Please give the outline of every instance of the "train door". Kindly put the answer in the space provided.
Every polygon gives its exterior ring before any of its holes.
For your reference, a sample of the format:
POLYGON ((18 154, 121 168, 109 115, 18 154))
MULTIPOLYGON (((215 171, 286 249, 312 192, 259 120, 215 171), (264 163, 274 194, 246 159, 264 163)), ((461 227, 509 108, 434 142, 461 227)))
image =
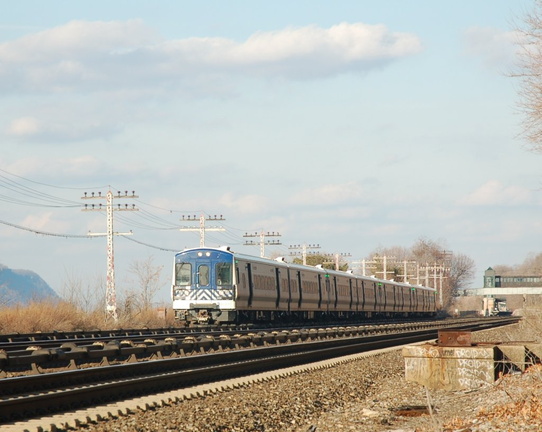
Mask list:
POLYGON ((287 304, 287 311, 289 315, 291 311, 291 309, 292 293, 290 269, 287 269, 287 287, 284 288, 287 288, 288 299, 287 304))
POLYGON ((323 288, 322 281, 322 275, 320 274, 318 274, 318 287, 319 295, 318 306, 318 310, 321 310, 322 306, 323 295, 322 292, 323 288))
POLYGON ((368 309, 375 312, 378 310, 378 301, 377 286, 376 282, 371 281, 369 285, 370 285, 369 290, 372 297, 372 298, 368 305, 368 309))
POLYGON ((251 263, 247 263, 246 265, 249 293, 248 297, 247 306, 250 307, 252 306, 253 295, 254 289, 252 273, 252 267, 251 263))
POLYGON ((328 274, 326 274, 325 279, 325 285, 327 301, 326 302, 326 311, 328 314, 330 310, 331 298, 331 286, 330 279, 328 274))
POLYGON ((197 265, 195 269, 196 273, 195 275, 196 287, 198 289, 206 289, 210 288, 211 278, 211 270, 212 268, 210 260, 206 261, 198 260, 197 265))
POLYGON ((337 310, 338 300, 337 283, 337 279, 335 275, 333 278, 333 285, 334 303, 334 310, 337 310))
POLYGON ((300 271, 296 271, 297 281, 297 285, 299 289, 299 294, 298 305, 298 309, 301 309, 303 300, 303 296, 301 272, 300 271))
POLYGON ((353 308, 354 299, 353 296, 353 285, 351 277, 349 280, 350 302, 349 305, 349 307, 350 312, 353 308))
POLYGON ((355 281, 354 290, 355 288, 355 311, 357 312, 359 311, 360 303, 360 292, 361 286, 359 279, 356 278, 355 281))
POLYGON ((361 282, 362 304, 362 310, 365 310, 366 299, 365 292, 365 282, 363 279, 361 282))
POLYGON ((276 309, 279 309, 280 305, 281 295, 281 278, 280 280, 281 273, 280 269, 278 268, 279 267, 275 268, 275 273, 276 293, 276 298, 275 305, 276 309))
POLYGON ((384 309, 385 305, 385 291, 383 288, 383 284, 379 282, 378 284, 377 282, 377 290, 376 295, 377 299, 376 301, 377 311, 380 312, 384 309))

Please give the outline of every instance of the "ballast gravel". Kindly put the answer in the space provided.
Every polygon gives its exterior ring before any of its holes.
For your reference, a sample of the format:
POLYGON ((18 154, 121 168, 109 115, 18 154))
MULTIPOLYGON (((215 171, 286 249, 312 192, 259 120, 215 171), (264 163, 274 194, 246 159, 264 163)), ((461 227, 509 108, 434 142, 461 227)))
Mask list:
MULTIPOLYGON (((494 384, 474 391, 460 391, 426 390, 423 386, 404 380, 404 362, 400 349, 345 362, 332 367, 325 367, 283 377, 235 386, 188 399, 170 399, 166 406, 147 405, 145 409, 132 409, 130 414, 116 415, 98 421, 90 418, 80 426, 60 427, 58 423, 52 430, 73 430, 93 432, 157 432, 196 431, 229 432, 240 431, 269 432, 273 431, 310 432, 364 431, 381 432, 480 432, 484 431, 509 432, 542 431, 542 369, 534 367, 524 374, 505 377, 494 384)), ((511 340, 527 340, 524 328, 520 325, 473 334, 473 342, 501 342, 511 340)))

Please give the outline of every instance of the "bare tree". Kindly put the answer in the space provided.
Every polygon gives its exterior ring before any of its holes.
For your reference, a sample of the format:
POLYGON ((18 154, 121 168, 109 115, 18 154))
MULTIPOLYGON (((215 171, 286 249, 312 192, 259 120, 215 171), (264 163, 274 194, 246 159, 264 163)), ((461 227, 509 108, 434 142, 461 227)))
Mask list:
POLYGON ((531 252, 527 257, 522 264, 521 263, 515 271, 516 271, 518 275, 542 275, 542 253, 535 254, 531 252))
POLYGON ((11 306, 12 304, 16 303, 17 299, 16 295, 13 291, 8 288, 7 284, 4 284, 0 285, 0 308, 3 307, 11 306))
POLYGON ((447 257, 447 252, 445 247, 443 244, 436 241, 424 238, 419 238, 416 242, 411 249, 411 257, 421 264, 426 263, 428 264, 433 263, 444 263, 447 257))
POLYGON ((78 274, 66 272, 65 281, 64 279, 60 294, 63 299, 77 308, 87 313, 92 311, 105 305, 106 288, 103 278, 98 276, 94 280, 85 279, 78 274))
POLYGON ((147 310, 151 309, 153 297, 164 284, 164 283, 161 279, 161 273, 164 267, 154 265, 152 257, 148 257, 146 260, 140 261, 136 261, 130 265, 130 269, 137 279, 138 290, 135 296, 132 294, 128 296, 130 305, 130 307, 134 307, 141 311, 147 310))
POLYGON ((533 276, 542 275, 542 253, 534 254, 536 253, 529 253, 522 263, 515 265, 496 265, 492 267, 498 275, 513 276, 533 276))
MULTIPOLYGON (((411 248, 405 248, 396 246, 388 248, 379 248, 377 252, 372 253, 368 258, 370 260, 376 257, 388 256, 388 262, 387 273, 394 273, 396 276, 404 274, 404 269, 402 269, 400 263, 407 260, 415 262, 428 273, 430 268, 438 272, 438 280, 429 281, 429 285, 442 291, 441 295, 442 299, 442 308, 447 309, 452 303, 453 297, 457 296, 461 290, 467 287, 474 277, 475 265, 473 260, 464 254, 454 254, 445 247, 444 241, 436 241, 424 238, 419 238, 411 248), (442 286, 439 284, 442 276, 442 286)), ((377 272, 381 271, 378 267, 377 272)))
POLYGON ((449 269, 448 277, 449 279, 447 284, 446 284, 449 289, 449 299, 458 295, 461 290, 466 288, 469 286, 475 275, 475 264, 473 259, 463 254, 459 253, 457 254, 453 254, 451 261, 451 265, 449 269))
POLYGON ((524 25, 516 30, 520 36, 517 41, 518 49, 518 71, 510 75, 520 79, 519 92, 520 100, 518 104, 523 115, 522 126, 522 135, 531 146, 532 151, 542 152, 542 0, 535 0, 532 12, 526 14, 523 20, 524 25))

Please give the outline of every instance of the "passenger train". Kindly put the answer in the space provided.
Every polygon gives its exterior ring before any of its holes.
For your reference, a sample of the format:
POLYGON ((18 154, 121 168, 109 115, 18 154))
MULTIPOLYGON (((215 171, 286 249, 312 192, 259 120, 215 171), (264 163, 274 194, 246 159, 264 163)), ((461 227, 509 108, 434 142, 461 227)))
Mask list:
POLYGON ((226 247, 220 248, 201 247, 182 251, 175 255, 172 290, 173 307, 176 319, 196 323, 212 323, 334 321, 356 318, 367 318, 375 316, 433 316, 436 312, 436 289, 385 280, 317 267, 287 263, 281 257, 274 260, 235 253, 226 247))

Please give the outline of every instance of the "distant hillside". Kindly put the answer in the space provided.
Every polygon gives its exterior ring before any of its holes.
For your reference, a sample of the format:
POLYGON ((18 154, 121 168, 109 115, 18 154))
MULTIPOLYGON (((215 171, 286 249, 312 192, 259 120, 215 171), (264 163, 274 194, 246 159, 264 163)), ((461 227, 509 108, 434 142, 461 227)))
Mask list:
POLYGON ((10 306, 18 303, 25 304, 33 300, 38 301, 48 299, 61 299, 56 293, 40 276, 33 272, 28 270, 14 270, 0 264, 0 306, 10 306))

